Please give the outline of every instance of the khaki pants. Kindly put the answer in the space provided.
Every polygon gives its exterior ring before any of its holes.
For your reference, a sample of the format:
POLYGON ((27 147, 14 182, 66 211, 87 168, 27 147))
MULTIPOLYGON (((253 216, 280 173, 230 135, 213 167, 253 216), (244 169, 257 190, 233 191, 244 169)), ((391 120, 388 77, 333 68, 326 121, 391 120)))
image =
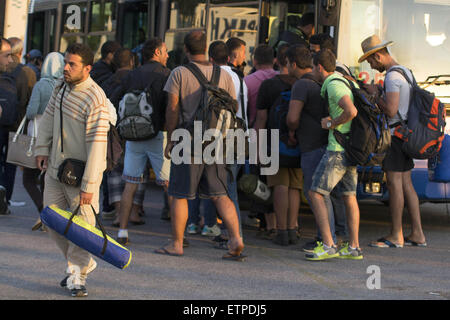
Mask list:
MULTIPOLYGON (((62 252, 68 264, 66 272, 72 275, 68 278, 68 288, 72 290, 73 285, 85 285, 86 278, 88 273, 93 270, 92 266, 96 263, 92 258, 90 253, 74 244, 58 233, 48 228, 49 235, 56 243, 62 252)), ((43 203, 44 207, 53 205, 61 209, 71 211, 76 210, 80 202, 80 189, 66 185, 53 178, 49 174, 45 174, 45 186, 43 198, 43 203)), ((89 224, 95 226, 96 221, 90 205, 85 205, 80 208, 78 215, 89 224)), ((91 202, 97 213, 99 209, 99 191, 94 194, 91 202)))

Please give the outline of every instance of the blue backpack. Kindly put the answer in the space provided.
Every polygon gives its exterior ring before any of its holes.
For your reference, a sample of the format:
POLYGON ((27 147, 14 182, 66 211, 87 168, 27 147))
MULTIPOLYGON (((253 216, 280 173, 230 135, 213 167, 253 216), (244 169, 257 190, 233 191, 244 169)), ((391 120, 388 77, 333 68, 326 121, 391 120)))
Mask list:
POLYGON ((289 105, 291 97, 291 90, 280 93, 281 94, 270 109, 269 114, 268 127, 270 130, 277 129, 279 130, 279 167, 286 168, 300 168, 301 156, 300 145, 292 146, 288 144, 289 136, 289 131, 286 120, 289 109, 289 105))

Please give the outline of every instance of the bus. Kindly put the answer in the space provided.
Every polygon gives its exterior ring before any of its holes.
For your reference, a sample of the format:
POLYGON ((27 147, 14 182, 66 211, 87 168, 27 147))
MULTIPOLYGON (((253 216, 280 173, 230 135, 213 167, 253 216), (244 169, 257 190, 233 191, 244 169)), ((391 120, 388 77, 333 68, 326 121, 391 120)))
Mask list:
MULTIPOLYGON (((315 32, 331 34, 335 41, 338 61, 348 66, 353 74, 367 83, 381 83, 384 75, 372 69, 367 62, 358 63, 358 59, 362 54, 361 41, 376 33, 381 39, 395 42, 388 48, 398 62, 412 69, 419 84, 431 91, 450 109, 450 17, 450 1, 446 0, 268 0, 243 1, 229 0, 62 0, 30 0, 29 8, 26 45, 28 49, 39 49, 45 54, 51 51, 64 51, 70 43, 79 42, 88 44, 95 53, 96 60, 100 57, 100 47, 106 40, 117 40, 125 47, 136 48, 149 37, 158 36, 165 40, 170 56, 168 65, 171 69, 183 63, 183 38, 191 30, 202 30, 206 33, 208 42, 236 37, 242 38, 247 44, 247 72, 252 68, 251 55, 258 44, 264 43, 274 46, 282 32, 288 28, 292 16, 300 17, 307 12, 315 12, 315 32)), ((428 182, 427 161, 417 160, 413 175, 414 184, 422 201, 447 201, 450 197, 450 184, 428 182)), ((371 179, 360 181, 359 197, 384 200, 388 197, 382 173, 376 172, 380 168, 371 168, 368 175, 361 174, 371 179)), ((450 135, 450 121, 448 117, 446 133, 450 135)))

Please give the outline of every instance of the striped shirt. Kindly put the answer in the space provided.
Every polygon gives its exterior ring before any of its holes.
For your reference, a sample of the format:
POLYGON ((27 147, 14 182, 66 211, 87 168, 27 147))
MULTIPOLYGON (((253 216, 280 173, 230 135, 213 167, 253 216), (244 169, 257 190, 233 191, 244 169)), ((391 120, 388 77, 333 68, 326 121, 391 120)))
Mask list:
POLYGON ((81 191, 92 193, 98 192, 102 180, 103 172, 106 168, 107 136, 109 128, 109 114, 107 100, 103 90, 90 78, 76 85, 70 85, 58 80, 56 84, 51 97, 40 122, 36 147, 36 156, 48 156, 48 172, 53 178, 57 179, 58 168, 63 161, 70 158, 80 160, 86 163, 84 174, 81 185, 81 191), (61 97, 64 91, 62 106, 63 122, 63 153, 61 153, 61 140, 60 113, 61 97))

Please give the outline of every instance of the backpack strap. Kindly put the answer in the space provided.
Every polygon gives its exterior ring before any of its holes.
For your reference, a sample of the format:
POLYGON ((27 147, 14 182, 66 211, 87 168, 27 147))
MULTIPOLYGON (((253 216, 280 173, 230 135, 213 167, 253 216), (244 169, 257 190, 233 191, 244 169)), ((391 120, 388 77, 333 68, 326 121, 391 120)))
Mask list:
POLYGON ((198 66, 191 62, 189 63, 184 65, 188 70, 192 72, 202 86, 205 87, 208 85, 218 86, 218 84, 220 77, 220 67, 214 64, 213 65, 213 71, 211 81, 208 81, 203 73, 198 67, 198 66))
MULTIPOLYGON (((410 96, 409 105, 410 107, 412 102, 413 92, 412 88, 416 87, 418 86, 414 76, 411 70, 410 71, 413 78, 413 80, 410 79, 402 68, 398 67, 393 67, 386 73, 385 78, 389 72, 397 72, 402 75, 411 87, 410 92, 410 96)), ((406 122, 403 118, 398 109, 397 114, 400 119, 401 124, 405 126, 406 126, 406 122)), ((383 89, 386 94, 386 82, 384 82, 383 89)), ((408 106, 408 109, 409 111, 409 107, 408 106)))

